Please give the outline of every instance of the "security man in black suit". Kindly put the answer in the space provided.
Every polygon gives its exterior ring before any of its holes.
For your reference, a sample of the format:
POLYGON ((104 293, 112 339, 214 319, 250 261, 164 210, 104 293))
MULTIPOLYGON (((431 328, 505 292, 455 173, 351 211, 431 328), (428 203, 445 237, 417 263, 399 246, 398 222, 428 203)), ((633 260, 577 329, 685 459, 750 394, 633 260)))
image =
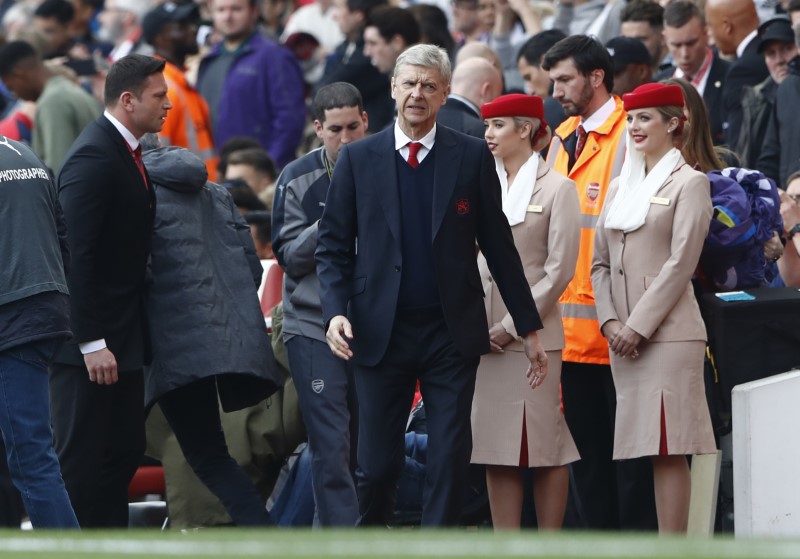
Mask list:
POLYGON ((126 527, 128 522, 127 489, 144 452, 144 406, 142 366, 149 360, 149 343, 143 307, 143 294, 155 205, 154 191, 142 162, 138 138, 147 133, 160 131, 170 106, 163 74, 164 61, 134 53, 118 61, 110 68, 105 85, 105 114, 84 130, 74 143, 58 176, 59 199, 66 218, 71 255, 71 272, 68 278, 73 339, 62 348, 51 369, 50 389, 55 445, 64 479, 79 522, 84 527, 126 527))
POLYGON ((476 258, 476 239, 511 313, 531 363, 525 373, 535 389, 547 373, 546 357, 535 331, 542 327, 506 218, 501 210, 500 189, 494 162, 485 142, 436 124, 436 115, 449 93, 450 67, 446 51, 433 45, 415 45, 398 57, 392 80, 392 97, 397 101, 398 117, 395 126, 341 149, 318 231, 317 268, 328 343, 335 355, 355 362, 354 378, 359 401, 358 488, 361 524, 386 525, 391 517, 398 475, 403 464, 404 432, 418 378, 427 410, 429 446, 422 524, 426 526, 454 525, 460 520, 461 498, 471 453, 470 411, 479 357, 490 350, 488 328, 476 258))

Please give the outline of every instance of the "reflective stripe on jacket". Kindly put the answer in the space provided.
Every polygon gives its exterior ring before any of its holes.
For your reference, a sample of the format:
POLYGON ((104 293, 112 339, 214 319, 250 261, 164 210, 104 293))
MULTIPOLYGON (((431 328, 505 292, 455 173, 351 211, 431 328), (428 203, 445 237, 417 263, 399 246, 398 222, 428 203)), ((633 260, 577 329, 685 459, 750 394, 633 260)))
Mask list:
POLYGON ((615 97, 616 108, 607 121, 588 135, 585 146, 570 172, 569 167, 569 156, 563 146, 563 141, 575 132, 580 122, 580 117, 570 117, 558 127, 553 137, 548 156, 548 161, 554 170, 574 181, 577 188, 581 209, 581 234, 579 255, 575 275, 560 299, 565 338, 563 361, 602 364, 609 364, 607 340, 601 334, 597 318, 591 281, 591 272, 595 225, 602 209, 609 183, 620 173, 625 153, 624 135, 626 127, 626 115, 621 100, 615 97))

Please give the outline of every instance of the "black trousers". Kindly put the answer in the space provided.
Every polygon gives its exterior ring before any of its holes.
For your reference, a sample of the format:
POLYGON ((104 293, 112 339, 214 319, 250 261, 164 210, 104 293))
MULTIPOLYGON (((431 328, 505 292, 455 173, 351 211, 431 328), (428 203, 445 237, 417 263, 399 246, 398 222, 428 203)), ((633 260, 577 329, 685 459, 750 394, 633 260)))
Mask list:
POLYGON ((418 378, 426 409, 429 439, 422 519, 422 526, 449 526, 459 524, 472 447, 470 412, 479 357, 466 358, 455 349, 440 309, 428 312, 398 313, 387 351, 381 362, 375 367, 355 366, 355 377, 359 408, 359 427, 357 487, 362 525, 387 525, 391 520, 398 479, 404 463, 405 450, 404 435, 418 378))
POLYGON ((620 530, 657 530, 653 483, 652 466, 649 457, 616 462, 612 460, 616 404, 616 398, 610 366, 569 362, 562 364, 562 393, 564 404, 565 418, 582 459, 571 465, 572 485, 565 523, 566 527, 576 528, 620 530))
POLYGON ((141 370, 121 372, 115 385, 100 385, 90 381, 87 368, 55 363, 51 366, 50 385, 50 396, 55 450, 58 456, 64 481, 77 518, 82 527, 128 527, 128 486, 139 465, 145 448, 143 375, 141 370))
POLYGON ((220 418, 216 381, 215 377, 207 377, 168 392, 159 401, 159 405, 175 435, 186 460, 198 477, 221 502, 236 526, 263 526, 271 524, 266 507, 246 473, 229 454, 220 418))

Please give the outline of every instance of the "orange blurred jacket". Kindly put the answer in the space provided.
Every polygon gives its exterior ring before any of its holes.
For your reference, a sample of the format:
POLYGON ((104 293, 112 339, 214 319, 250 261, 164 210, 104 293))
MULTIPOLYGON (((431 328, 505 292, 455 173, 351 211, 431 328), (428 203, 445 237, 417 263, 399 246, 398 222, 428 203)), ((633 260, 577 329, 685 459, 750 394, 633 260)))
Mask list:
POLYGON ((583 150, 570 172, 568 154, 561 141, 576 133, 581 118, 577 116, 566 119, 556 130, 548 154, 548 162, 554 170, 574 181, 577 188, 581 209, 581 234, 579 254, 575 274, 560 299, 565 338, 565 345, 562 355, 565 362, 600 364, 609 364, 608 341, 602 336, 598 323, 591 280, 591 272, 595 227, 604 202, 609 183, 620 173, 625 152, 626 115, 620 98, 614 97, 616 106, 612 114, 600 127, 589 133, 583 150))
POLYGON ((205 162, 210 180, 217 181, 217 166, 219 159, 214 148, 209 109, 207 103, 195 88, 189 84, 183 71, 167 60, 164 72, 164 76, 168 86, 168 97, 173 106, 169 112, 159 136, 163 145, 168 145, 184 147, 193 152, 205 162))

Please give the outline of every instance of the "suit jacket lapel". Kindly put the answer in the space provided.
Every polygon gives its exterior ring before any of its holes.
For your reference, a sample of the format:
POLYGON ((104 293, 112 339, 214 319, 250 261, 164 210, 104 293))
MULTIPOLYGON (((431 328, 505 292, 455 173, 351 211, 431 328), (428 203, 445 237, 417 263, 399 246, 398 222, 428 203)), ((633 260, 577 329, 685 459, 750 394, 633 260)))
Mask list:
POLYGON ((376 175, 375 188, 380 191, 376 194, 383 208, 390 231, 399 244, 401 241, 400 208, 399 189, 396 165, 396 153, 394 143, 394 127, 390 126, 378 134, 384 135, 371 148, 372 161, 367 163, 377 171, 376 175))
POLYGON ((433 153, 435 159, 432 228, 432 241, 435 239, 453 195, 463 150, 457 149, 457 143, 454 134, 448 131, 446 127, 438 126, 433 153))

